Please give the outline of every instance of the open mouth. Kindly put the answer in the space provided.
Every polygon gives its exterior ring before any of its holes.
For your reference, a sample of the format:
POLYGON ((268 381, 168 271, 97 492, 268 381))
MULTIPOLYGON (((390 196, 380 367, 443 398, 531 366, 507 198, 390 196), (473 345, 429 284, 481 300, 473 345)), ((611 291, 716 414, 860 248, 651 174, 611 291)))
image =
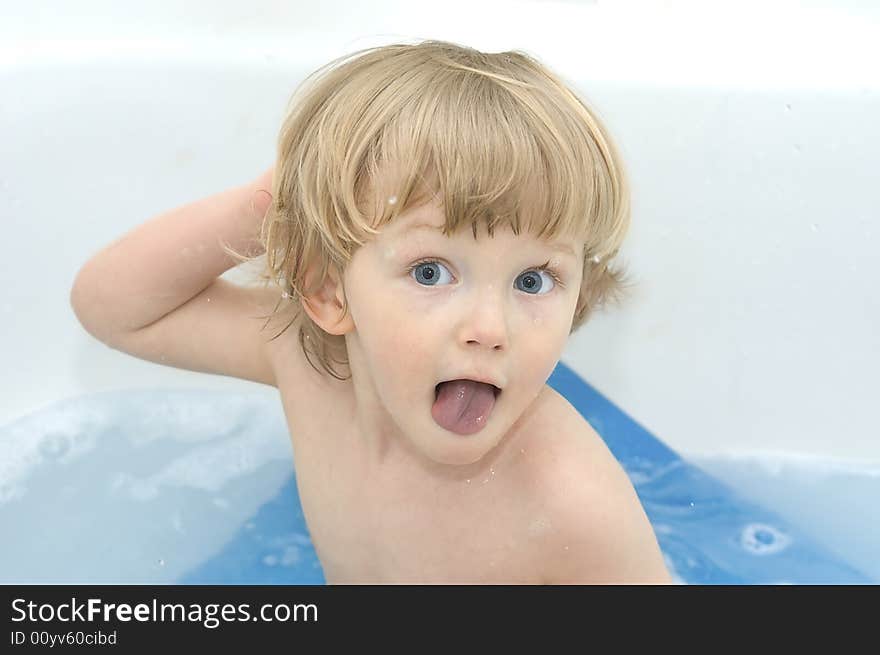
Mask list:
MULTIPOLYGON (((491 386, 495 399, 497 399, 500 394, 502 390, 494 385, 489 384, 488 386, 491 386)), ((435 385, 435 401, 439 394, 440 385, 445 383, 442 382, 435 385)), ((451 380, 445 382, 451 382, 451 380)), ((483 384, 488 384, 486 383, 480 383, 483 384)))
POLYGON ((435 397, 431 412, 434 422, 448 431, 461 435, 469 435, 478 432, 484 428, 489 420, 501 389, 492 384, 469 379, 446 380, 435 386, 435 397))

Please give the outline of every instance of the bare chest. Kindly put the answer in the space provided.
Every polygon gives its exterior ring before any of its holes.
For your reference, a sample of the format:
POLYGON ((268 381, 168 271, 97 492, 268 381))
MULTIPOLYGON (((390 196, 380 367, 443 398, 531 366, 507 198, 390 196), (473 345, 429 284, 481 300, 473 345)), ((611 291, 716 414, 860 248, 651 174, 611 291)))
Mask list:
POLYGON ((490 511, 494 494, 488 490, 480 490, 468 499, 460 493, 438 491, 429 495, 416 490, 407 491, 355 473, 345 482, 330 483, 306 473, 302 478, 301 495, 313 542, 321 560, 327 580, 332 583, 526 583, 536 581, 536 572, 531 570, 529 540, 510 510, 490 511))

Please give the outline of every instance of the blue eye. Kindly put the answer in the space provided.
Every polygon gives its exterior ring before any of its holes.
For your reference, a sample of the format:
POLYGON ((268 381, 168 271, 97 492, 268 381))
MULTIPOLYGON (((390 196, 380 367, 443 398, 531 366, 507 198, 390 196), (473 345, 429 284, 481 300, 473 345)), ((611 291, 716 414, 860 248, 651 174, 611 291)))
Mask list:
POLYGON ((435 261, 418 262, 410 269, 413 276, 419 283, 428 286, 433 286, 438 284, 443 276, 442 271, 446 271, 447 282, 451 281, 451 275, 443 264, 435 261))
POLYGON ((522 274, 516 279, 515 284, 516 288, 532 295, 544 295, 554 288, 555 282, 553 275, 547 270, 538 269, 528 271, 522 274), (547 282, 542 281, 542 276, 546 276, 547 282))
MULTIPOLYGON (((516 278, 515 287, 520 290, 530 295, 545 295, 555 288, 556 284, 563 286, 555 270, 549 267, 549 262, 543 266, 526 271, 516 278)), ((410 275, 420 284, 424 286, 436 286, 442 283, 447 284, 453 280, 451 274, 444 264, 433 260, 422 260, 412 265, 409 269, 410 275)))

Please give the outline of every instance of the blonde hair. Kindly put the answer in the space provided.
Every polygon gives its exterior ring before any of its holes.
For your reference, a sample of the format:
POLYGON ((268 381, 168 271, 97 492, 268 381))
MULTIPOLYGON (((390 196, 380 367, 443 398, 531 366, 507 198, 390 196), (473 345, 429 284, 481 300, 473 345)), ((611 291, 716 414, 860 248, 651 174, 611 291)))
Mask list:
POLYGON ((325 333, 302 309, 302 298, 320 289, 331 269, 340 276, 356 250, 399 214, 432 198, 443 202, 447 235, 470 225, 476 239, 478 222, 486 225, 490 237, 498 224, 508 225, 517 235, 524 229, 544 238, 571 237, 584 243, 583 280, 570 331, 582 326, 592 311, 624 291, 623 271, 609 267, 628 229, 630 219, 629 192, 621 160, 604 127, 578 96, 538 61, 521 51, 487 53, 448 42, 431 40, 415 44, 395 44, 361 50, 334 60, 311 74, 294 92, 280 131, 271 203, 260 234, 267 254, 263 280, 276 282, 285 293, 270 318, 280 315, 282 304, 294 315, 279 335, 302 314, 299 342, 308 360, 317 371, 313 356, 332 377, 346 379, 334 370, 332 363, 347 364, 344 337, 325 333))

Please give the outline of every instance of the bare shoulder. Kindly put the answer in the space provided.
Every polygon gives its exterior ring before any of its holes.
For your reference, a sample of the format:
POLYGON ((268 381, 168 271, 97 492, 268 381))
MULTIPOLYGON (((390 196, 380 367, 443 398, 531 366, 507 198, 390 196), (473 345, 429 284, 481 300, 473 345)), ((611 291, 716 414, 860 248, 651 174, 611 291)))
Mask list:
POLYGON ((594 429, 567 400, 548 386, 541 405, 530 422, 521 455, 521 474, 531 499, 533 520, 544 527, 539 539, 532 539, 542 572, 541 577, 546 584, 635 583, 670 583, 671 579, 666 569, 654 532, 627 474, 594 429))

